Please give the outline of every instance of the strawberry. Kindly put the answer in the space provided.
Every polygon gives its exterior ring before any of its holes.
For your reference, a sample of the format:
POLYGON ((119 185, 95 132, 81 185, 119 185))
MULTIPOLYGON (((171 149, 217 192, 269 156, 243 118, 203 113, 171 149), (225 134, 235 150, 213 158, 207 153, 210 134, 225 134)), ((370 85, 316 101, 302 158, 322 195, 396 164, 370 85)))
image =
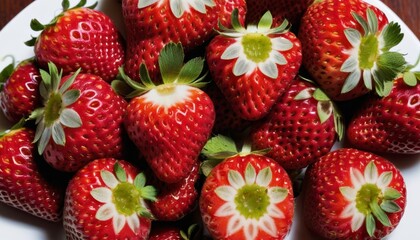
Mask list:
POLYGON ((298 35, 302 43, 303 55, 303 66, 332 100, 350 100, 363 95, 372 90, 381 96, 387 95, 392 85, 392 80, 403 70, 406 63, 402 54, 390 50, 402 40, 403 36, 399 24, 395 22, 388 23, 388 19, 381 10, 361 0, 348 1, 344 0, 325 0, 317 1, 308 8, 302 19, 298 35))
POLYGON ((46 161, 52 166, 60 171, 73 172, 79 169, 89 162, 98 158, 122 156, 124 141, 124 134, 123 117, 127 104, 123 98, 113 91, 110 85, 98 76, 90 74, 76 73, 62 77, 62 70, 59 74, 55 64, 49 63, 49 72, 41 70, 42 80, 40 84, 40 93, 43 99, 43 106, 37 109, 29 117, 36 120, 37 127, 34 141, 38 143, 38 152, 43 155, 46 161))
POLYGON ((416 84, 416 79, 413 86, 407 85, 404 81, 402 76, 394 81, 394 85, 391 92, 388 96, 382 98, 377 96, 371 95, 367 97, 360 110, 356 112, 349 124, 347 131, 347 137, 351 145, 357 148, 380 153, 392 153, 413 154, 420 153, 420 120, 419 116, 420 108, 420 84, 416 84))
POLYGON ((208 44, 206 52, 206 57, 211 75, 234 111, 242 118, 248 120, 256 120, 261 118, 266 115, 277 100, 286 90, 297 73, 301 62, 301 47, 300 42, 293 33, 289 32, 287 28, 287 21, 283 22, 279 27, 271 28, 272 22, 271 14, 268 12, 262 17, 258 25, 249 25, 246 29, 239 23, 238 16, 238 11, 234 10, 232 14, 232 30, 222 26, 222 31, 208 44))
POLYGON ((184 64, 184 52, 181 44, 169 43, 162 50, 159 56, 159 61, 162 77, 164 83, 156 86, 152 81, 144 64, 140 68, 140 77, 142 82, 136 82, 121 72, 125 81, 116 81, 112 83, 115 89, 120 93, 126 81, 135 90, 126 97, 131 98, 128 105, 124 123, 130 138, 139 149, 153 171, 160 180, 169 183, 175 183, 188 176, 197 160, 201 150, 211 133, 215 118, 214 107, 210 97, 197 87, 202 86, 200 74, 204 66, 203 59, 195 58, 184 64))
POLYGON ((381 239, 394 230, 403 215, 406 203, 406 190, 403 177, 399 171, 392 163, 381 157, 367 152, 349 148, 343 148, 329 153, 316 162, 307 169, 303 185, 303 213, 305 224, 311 231, 324 239, 381 239))
POLYGON ((124 69, 127 75, 135 80, 139 80, 138 74, 140 65, 144 63, 153 79, 157 82, 159 75, 158 56, 163 47, 170 42, 180 42, 187 52, 204 43, 213 35, 213 28, 216 28, 221 6, 224 1, 218 0, 194 0, 190 1, 170 0, 154 0, 150 1, 130 0, 124 0, 122 3, 122 10, 127 36, 127 52, 124 69))
POLYGON ((46 69, 49 62, 53 62, 67 74, 75 71, 81 67, 83 73, 89 73, 97 75, 109 82, 117 76, 119 67, 123 64, 124 58, 124 46, 123 40, 115 25, 109 16, 100 11, 94 10, 95 5, 88 7, 83 7, 86 1, 82 0, 75 6, 70 9, 68 0, 63 0, 62 4, 63 8, 63 12, 58 15, 49 23, 44 25, 35 19, 31 21, 31 28, 35 31, 41 31, 39 36, 27 42, 27 45, 34 46, 35 57, 40 67, 46 69))
POLYGON ((40 96, 38 91, 40 78, 39 70, 33 59, 26 59, 18 64, 17 66, 14 66, 14 62, 6 67, 0 74, 1 75, 1 79, 0 106, 6 118, 13 123, 17 123, 20 119, 28 117, 32 111, 40 105, 40 96))
POLYGON ((111 158, 103 158, 92 161, 78 171, 70 181, 66 191, 64 210, 63 216, 64 220, 64 227, 67 239, 75 240, 78 239, 109 239, 122 240, 147 239, 151 228, 151 215, 146 202, 155 200, 156 189, 149 185, 145 185, 146 179, 144 173, 139 173, 139 170, 128 162, 111 158))
POLYGON ((193 240, 194 238, 197 227, 197 224, 194 224, 189 227, 188 228, 187 232, 186 232, 182 230, 177 226, 166 224, 154 224, 156 225, 152 225, 152 229, 149 238, 149 240, 193 240))
POLYGON ((32 143, 35 133, 32 129, 23 126, 19 123, 9 130, 0 134, 0 201, 6 204, 26 212, 43 219, 56 222, 61 220, 64 197, 64 193, 57 183, 57 178, 54 183, 48 180, 42 172, 40 163, 44 159, 40 159, 36 151, 36 146, 32 143))
POLYGON ((207 156, 216 156, 222 158, 224 154, 226 157, 209 172, 202 188, 199 203, 202 219, 210 234, 215 239, 282 239, 286 236, 290 229, 294 212, 294 205, 292 184, 285 170, 272 159, 257 153, 246 151, 246 146, 241 152, 236 153, 235 143, 224 142, 225 137, 216 136, 209 141, 203 152, 207 156), (226 146, 226 151, 221 147, 222 153, 215 152, 221 146, 226 146), (231 156, 226 156, 227 152, 234 153, 231 156))
POLYGON ((343 126, 344 126, 343 119, 332 101, 328 98, 322 90, 312 83, 299 77, 297 77, 292 83, 288 90, 278 101, 267 116, 258 123, 253 126, 250 134, 253 148, 258 149, 270 148, 271 150, 266 155, 275 160, 287 170, 297 170, 303 168, 316 161, 320 157, 329 152, 336 141, 336 135, 341 139, 344 131, 343 126))
POLYGON ((313 0, 279 0, 275 1, 267 0, 247 0, 247 12, 246 19, 247 23, 257 22, 268 9, 272 14, 274 18, 274 22, 280 22, 286 19, 294 26, 298 26, 301 18, 305 12, 308 7, 315 1, 313 0))
POLYGON ((150 210, 154 217, 156 219, 160 221, 174 221, 182 219, 186 215, 190 213, 196 206, 198 198, 198 192, 195 186, 196 186, 199 176, 199 164, 197 160, 188 176, 178 182, 170 184, 160 181, 155 175, 147 178, 151 180, 150 185, 153 185, 158 191, 155 201, 150 204, 150 210))

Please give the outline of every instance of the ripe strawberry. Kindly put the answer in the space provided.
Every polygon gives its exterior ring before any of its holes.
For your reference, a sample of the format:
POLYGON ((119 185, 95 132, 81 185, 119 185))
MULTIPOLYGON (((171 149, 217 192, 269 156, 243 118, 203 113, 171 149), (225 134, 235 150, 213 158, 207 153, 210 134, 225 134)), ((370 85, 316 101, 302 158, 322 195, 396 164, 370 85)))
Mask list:
MULTIPOLYGON (((132 98, 129 103, 124 121, 130 139, 135 143, 153 171, 160 180, 169 183, 177 182, 188 176, 198 158, 201 150, 211 133, 215 118, 214 107, 210 97, 195 86, 202 86, 200 75, 204 64, 202 59, 195 58, 184 64, 184 54, 181 44, 170 43, 163 49, 159 56, 159 63, 164 84, 154 86, 144 63, 140 68, 140 77, 142 82, 135 82, 123 73, 121 74, 126 82, 136 90, 126 97, 132 98)), ((123 81, 112 82, 116 89, 124 85, 123 81)))
POLYGON ((0 106, 6 118, 13 123, 17 123, 20 119, 28 117, 33 110, 41 104, 38 90, 39 86, 40 76, 39 70, 33 59, 28 59, 21 62, 15 67, 13 63, 7 66, 1 73, 1 79, 0 106))
POLYGON ((196 206, 198 198, 198 193, 195 185, 199 177, 199 164, 197 160, 188 176, 178 182, 170 184, 161 181, 160 182, 156 176, 147 177, 151 180, 150 185, 153 185, 158 191, 155 201, 150 204, 150 210, 154 217, 156 219, 160 221, 174 221, 179 220, 192 211, 196 206))
POLYGON ((26 212, 43 219, 56 222, 61 220, 62 214, 62 207, 64 198, 64 194, 59 185, 55 185, 57 178, 54 183, 47 180, 41 172, 41 165, 38 163, 43 159, 38 159, 39 156, 36 151, 35 145, 32 143, 35 132, 28 128, 19 126, 19 123, 11 129, 0 134, 0 201, 6 204, 26 212))
POLYGON ((76 73, 62 77, 62 72, 58 73, 56 66, 50 62, 48 72, 41 70, 42 80, 40 84, 40 93, 43 99, 44 106, 35 110, 31 115, 31 119, 36 119, 37 128, 34 141, 38 143, 38 152, 43 155, 46 161, 56 169, 67 172, 73 172, 79 169, 89 162, 98 158, 122 156, 124 137, 123 117, 127 104, 125 100, 114 92, 109 84, 96 75, 76 73))
POLYGON ((123 39, 109 16, 99 11, 93 9, 96 5, 88 7, 84 7, 85 1, 81 0, 75 7, 69 9, 69 0, 63 0, 63 12, 54 18, 50 23, 43 25, 35 19, 31 22, 32 29, 36 31, 41 31, 39 36, 27 42, 27 45, 34 46, 35 57, 41 68, 47 69, 49 62, 54 62, 59 69, 63 69, 65 75, 81 68, 83 73, 89 73, 97 75, 109 82, 117 76, 119 67, 123 64, 124 58, 124 52, 123 39))
POLYGON ((394 85, 392 91, 388 96, 381 98, 377 96, 369 96, 363 104, 362 108, 355 114, 349 124, 347 131, 347 137, 350 143, 357 148, 380 153, 392 153, 413 154, 420 153, 420 120, 419 116, 420 108, 420 84, 415 84, 415 86, 410 86, 404 83, 403 78, 399 78, 394 81, 394 85))
POLYGON ((122 240, 147 239, 151 228, 151 215, 148 209, 147 201, 155 199, 155 189, 151 186, 144 185, 146 181, 144 173, 139 173, 139 170, 132 165, 125 161, 111 158, 104 158, 95 160, 89 163, 76 173, 69 183, 66 193, 64 211, 64 227, 67 239, 73 240, 80 239, 109 239, 122 240))
POLYGON ((344 131, 344 127, 343 119, 332 101, 326 96, 324 92, 309 81, 297 77, 286 92, 273 107, 269 114, 257 124, 252 127, 251 134, 251 140, 254 149, 263 149, 270 148, 270 150, 266 155, 276 161, 287 170, 297 170, 305 167, 314 162, 330 151, 336 140, 337 134, 341 140, 344 131))
POLYGON ((303 65, 314 79, 332 100, 347 100, 356 98, 374 89, 377 94, 381 96, 387 95, 392 85, 392 80, 404 69, 405 59, 401 53, 391 51, 403 38, 399 24, 395 22, 388 23, 387 17, 381 10, 361 0, 348 1, 344 0, 326 0, 317 1, 309 7, 302 19, 298 36, 302 43, 303 55, 303 65))
POLYGON ((189 227, 188 228, 187 232, 185 232, 178 227, 180 226, 176 226, 167 224, 160 224, 155 222, 152 226, 151 232, 149 238, 149 240, 192 240, 196 238, 194 238, 197 227, 197 224, 194 224, 189 227))
POLYGON ((247 0, 247 10, 248 8, 246 19, 247 23, 258 22, 258 21, 268 9, 272 13, 274 22, 279 23, 286 19, 294 26, 298 26, 301 19, 306 10, 315 0, 279 0, 275 1, 267 0, 247 0))
POLYGON ((285 91, 297 73, 301 62, 301 46, 299 41, 294 34, 288 31, 286 21, 281 26, 271 29, 272 19, 268 11, 262 18, 258 25, 249 25, 246 29, 239 24, 238 17, 236 9, 232 14, 232 21, 233 29, 222 28, 221 34, 217 36, 207 45, 206 57, 211 75, 233 109, 240 117, 249 120, 254 120, 259 119, 266 115, 276 101, 285 91))
POLYGON ((140 65, 144 63, 155 82, 159 76, 158 56, 163 47, 170 42, 180 42, 187 52, 207 41, 213 34, 213 30, 217 25, 222 0, 194 0, 190 1, 168 0, 162 1, 154 0, 150 1, 130 0, 124 0, 122 3, 122 9, 124 21, 126 29, 127 48, 127 52, 124 69, 127 75, 133 79, 139 80, 138 74, 140 65))
MULTIPOLYGON (((286 236, 290 229, 294 212, 294 205, 292 184, 285 170, 277 163, 272 159, 256 153, 243 152, 237 153, 232 148, 234 155, 226 158, 212 169, 206 179, 202 188, 199 203, 202 219, 210 234, 215 239, 244 239, 248 240, 255 239, 282 239, 286 236)), ((220 137, 216 137, 211 140, 216 146, 225 145, 229 145, 222 142, 218 143, 220 137)), ((211 147, 207 145, 206 152, 212 152, 211 147)), ((214 156, 221 155, 216 153, 214 156)))
POLYGON ((324 239, 381 239, 394 230, 403 215, 406 203, 406 190, 403 177, 397 168, 390 162, 383 158, 370 153, 348 148, 343 148, 329 153, 316 162, 307 169, 303 185, 303 212, 306 225, 311 231, 324 239))

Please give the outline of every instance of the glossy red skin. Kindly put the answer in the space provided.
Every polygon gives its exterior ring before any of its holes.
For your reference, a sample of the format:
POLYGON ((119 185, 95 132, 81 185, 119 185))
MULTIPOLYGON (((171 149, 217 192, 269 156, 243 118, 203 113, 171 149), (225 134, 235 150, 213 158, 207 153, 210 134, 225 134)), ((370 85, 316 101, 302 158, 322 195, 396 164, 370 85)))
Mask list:
POLYGON ((242 230, 239 231, 227 237, 226 228, 228 223, 229 217, 218 217, 214 215, 217 210, 225 201, 218 197, 214 191, 218 186, 229 185, 228 178, 228 174, 229 170, 237 170, 243 175, 248 163, 252 163, 257 172, 266 167, 270 167, 272 171, 272 180, 269 186, 271 187, 276 186, 288 189, 289 194, 284 201, 275 205, 284 213, 285 218, 281 219, 275 218, 275 223, 278 230, 278 237, 274 238, 263 231, 259 229, 259 233, 256 239, 283 239, 288 233, 291 227, 294 211, 294 202, 292 184, 287 173, 278 163, 267 157, 259 155, 252 154, 241 157, 237 156, 231 157, 216 165, 207 177, 201 191, 199 202, 200 211, 205 225, 213 239, 235 240, 240 239, 245 239, 242 230))
POLYGON ((394 81, 393 89, 388 96, 381 98, 373 95, 368 97, 358 112, 354 115, 347 128, 347 137, 350 143, 357 148, 380 153, 391 153, 414 154, 420 153, 420 83, 414 87, 410 87, 404 83, 402 77, 394 81))
POLYGON ((261 71, 257 69, 250 73, 238 77, 233 74, 233 69, 237 59, 229 60, 223 60, 221 57, 226 48, 237 40, 219 35, 218 35, 208 44, 206 52, 206 58, 209 68, 210 74, 232 108, 240 117, 246 120, 255 120, 260 119, 266 115, 277 100, 287 89, 298 72, 302 59, 301 51, 302 51, 300 42, 292 32, 288 32, 280 35, 292 42, 293 46, 290 50, 281 52, 288 62, 286 65, 277 65, 279 75, 277 79, 273 79, 264 75, 261 71))
MULTIPOLYGON (((176 221, 182 219, 186 215, 192 211, 195 207, 198 201, 198 192, 195 185, 199 177, 199 161, 197 160, 194 165, 189 175, 185 178, 176 183, 168 184, 158 180, 155 176, 154 179, 151 183, 158 191, 157 200, 150 203, 150 209, 154 217, 159 221, 176 221)), ((150 176, 148 179, 151 180, 150 176)), ((179 235, 179 230, 177 232, 179 235)))
POLYGON ((146 101, 146 98, 150 92, 138 97, 132 99, 127 108, 127 113, 124 119, 124 123, 129 137, 139 149, 153 171, 160 180, 169 183, 174 183, 180 181, 188 175, 196 162, 201 151, 210 136, 215 117, 214 107, 210 98, 200 89, 193 87, 189 87, 191 94, 189 99, 171 106, 166 109, 164 106, 154 105, 154 103, 146 101))
POLYGON ((114 80, 118 73, 118 69, 124 62, 124 44, 121 36, 110 17, 99 11, 86 8, 76 8, 64 12, 55 25, 45 28, 40 35, 35 44, 35 57, 41 68, 48 69, 48 61, 54 62, 58 69, 63 69, 64 74, 76 71, 77 69, 81 68, 83 72, 98 75, 108 82, 114 80))
POLYGON ((274 19, 273 21, 277 23, 281 23, 285 18, 294 26, 299 24, 301 18, 308 7, 308 6, 314 2, 314 0, 282 0, 278 1, 264 0, 247 0, 247 10, 248 8, 246 19, 247 23, 258 23, 263 14, 269 10, 272 15, 273 15, 274 19))
POLYGON ((207 14, 201 13, 191 8, 191 11, 186 11, 179 19, 175 17, 170 9, 169 0, 164 1, 160 1, 145 8, 138 9, 138 0, 122 0, 122 11, 126 32, 127 48, 124 67, 125 73, 133 79, 139 80, 139 68, 141 63, 145 63, 150 75, 156 80, 159 76, 158 57, 160 52, 164 46, 170 42, 181 43, 185 51, 187 52, 207 41, 213 34, 213 28, 217 26, 218 12, 216 7, 206 7, 207 14))
POLYGON ((352 48, 344 33, 344 29, 349 28, 357 29, 360 33, 364 33, 363 29, 352 16, 350 12, 354 11, 366 19, 366 11, 368 7, 374 11, 378 18, 378 29, 382 30, 384 26, 388 23, 388 19, 382 11, 375 7, 361 0, 324 0, 310 5, 302 18, 298 36, 302 43, 303 55, 303 66, 331 99, 341 101, 353 99, 365 94, 370 91, 365 87, 362 80, 352 91, 341 95, 342 87, 349 73, 340 72, 340 68, 349 55, 344 50, 352 48))
MULTIPOLYGON (((76 111, 79 115, 82 122, 82 126, 78 128, 72 128, 64 127, 64 131, 66 136, 66 145, 62 146, 54 143, 52 139, 47 145, 43 154, 46 161, 57 170, 68 172, 74 172, 81 168, 89 162, 99 158, 105 158, 109 157, 118 158, 123 157, 125 140, 124 137, 125 132, 123 124, 123 119, 126 109, 127 103, 122 97, 115 93, 109 84, 97 76, 89 74, 79 74, 69 89, 76 89, 80 90, 81 94, 78 100, 68 107, 76 111)), ((62 84, 71 76, 69 75, 62 78, 62 84)))
POLYGON ((0 106, 6 118, 12 123, 16 123, 24 117, 28 117, 32 111, 40 105, 40 96, 38 91, 40 78, 40 74, 38 68, 33 60, 25 60, 17 65, 3 86, 3 89, 0 93, 0 106))
POLYGON ((181 240, 183 239, 180 234, 180 229, 174 226, 160 226, 154 227, 153 225, 149 238, 149 240, 181 240))
POLYGON ((41 173, 40 164, 36 160, 37 151, 35 146, 32 142, 34 137, 34 131, 28 128, 21 128, 9 132, 4 136, 0 138, 0 201, 6 204, 48 221, 59 222, 62 217, 62 209, 64 198, 64 191, 45 178, 41 173))
MULTIPOLYGON (((231 14, 234 9, 238 9, 238 15, 240 23, 245 23, 245 18, 248 10, 247 7, 247 2, 249 1, 243 0, 215 0, 217 3, 219 15, 218 22, 219 20, 221 24, 226 27, 231 27, 231 14)), ((214 28, 218 29, 218 25, 214 28)))
POLYGON ((129 178, 134 179, 139 172, 139 170, 128 162, 111 158, 95 159, 77 172, 69 183, 66 193, 65 203, 63 216, 64 220, 63 223, 67 239, 71 240, 86 239, 104 239, 127 240, 134 240, 147 239, 151 226, 151 220, 143 217, 139 217, 140 223, 140 228, 135 234, 126 223, 120 233, 116 235, 113 229, 112 220, 102 221, 96 219, 95 215, 97 211, 103 204, 93 198, 90 193, 93 189, 100 187, 106 187, 100 174, 101 170, 107 170, 114 173, 114 165, 117 161, 123 168, 126 172, 129 178))
POLYGON ((297 77, 292 83, 288 90, 278 101, 267 116, 258 123, 253 126, 250 134, 253 147, 253 149, 272 149, 265 155, 275 160, 287 170, 299 170, 318 160, 322 156, 330 151, 336 140, 336 135, 333 115, 323 123, 321 125, 317 112, 317 107, 318 101, 313 98, 302 100, 293 99, 303 90, 309 88, 316 88, 314 85, 297 77))
POLYGON ((342 148, 326 155, 307 169, 303 185, 303 213, 305 224, 313 233, 326 239, 381 239, 393 231, 401 219, 403 215, 406 204, 406 189, 403 177, 398 169, 389 161, 379 156, 366 152, 354 149, 346 148, 342 148), (372 159, 378 169, 378 174, 387 171, 392 171, 393 175, 393 179, 389 186, 395 189, 401 193, 402 197, 394 201, 403 209, 400 212, 387 214, 391 222, 392 227, 386 227, 376 220, 376 230, 373 238, 369 237, 364 224, 357 232, 351 232, 351 218, 343 219, 339 218, 340 213, 348 203, 348 202, 340 192, 339 188, 343 186, 352 186, 350 175, 350 167, 359 169, 363 173, 365 167, 372 159))

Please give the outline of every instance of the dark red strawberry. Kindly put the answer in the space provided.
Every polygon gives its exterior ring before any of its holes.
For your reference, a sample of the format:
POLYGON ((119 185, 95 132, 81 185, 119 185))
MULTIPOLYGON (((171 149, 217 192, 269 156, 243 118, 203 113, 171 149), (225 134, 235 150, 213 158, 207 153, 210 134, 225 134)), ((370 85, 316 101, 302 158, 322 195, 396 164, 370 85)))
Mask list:
POLYGON ((277 101, 268 115, 258 123, 253 126, 251 132, 251 140, 254 149, 270 149, 270 151, 265 155, 275 160, 287 170, 296 170, 301 169, 314 162, 330 151, 336 141, 338 135, 340 140, 344 133, 344 126, 343 119, 334 103, 330 100, 322 90, 312 83, 297 76, 285 94, 277 101))
POLYGON ((370 153, 348 148, 343 148, 327 154, 307 169, 303 185, 303 214, 306 225, 313 233, 324 239, 382 239, 393 231, 402 218, 406 204, 406 190, 403 177, 398 169, 390 162, 383 158, 370 153))
POLYGON ((119 67, 122 66, 124 59, 124 44, 121 35, 109 16, 100 11, 92 9, 96 6, 84 7, 86 1, 82 0, 75 6, 70 9, 68 0, 63 0, 63 12, 56 16, 50 23, 43 25, 36 20, 32 20, 31 25, 32 29, 36 31, 41 31, 39 36, 26 43, 34 46, 36 60, 42 68, 47 69, 49 62, 54 62, 59 69, 63 69, 65 75, 81 68, 83 73, 89 73, 97 75, 109 82, 117 76, 119 67))
POLYGON ((151 214, 148 208, 148 201, 155 200, 156 189, 149 185, 145 185, 146 181, 144 173, 139 173, 139 170, 128 162, 111 158, 105 158, 92 161, 77 172, 70 182, 66 192, 64 212, 64 227, 67 239, 122 239, 128 240, 147 239, 151 228, 151 214))
POLYGON ((402 77, 394 80, 394 85, 389 95, 383 98, 374 95, 367 97, 360 110, 357 111, 350 122, 347 131, 347 137, 351 145, 357 148, 380 153, 392 153, 413 154, 420 153, 420 119, 419 115, 420 109, 420 86, 415 78, 414 86, 410 86, 405 83, 402 77))
POLYGON ((0 134, 0 201, 6 204, 26 212, 43 219, 56 222, 61 220, 64 197, 64 191, 57 183, 58 179, 53 179, 54 182, 48 181, 42 172, 47 169, 41 169, 41 165, 38 161, 42 161, 36 151, 36 147, 33 143, 34 131, 26 127, 16 126, 16 127, 4 132, 0 134))
POLYGON ((197 224, 194 224, 189 227, 188 228, 187 232, 183 231, 179 226, 172 224, 173 225, 165 224, 160 224, 156 221, 153 226, 152 224, 152 229, 149 238, 149 240, 192 240, 194 239, 197 227, 197 224))
POLYGON ((9 121, 16 124, 20 119, 28 117, 34 109, 40 106, 41 100, 38 89, 39 89, 40 75, 39 70, 33 59, 27 59, 14 66, 14 63, 6 67, 2 72, 0 81, 2 84, 0 94, 0 106, 4 114, 9 121))
POLYGON ((362 0, 347 1, 341 0, 314 1, 305 13, 302 19, 299 32, 299 38, 302 42, 303 56, 303 65, 312 77, 332 100, 350 100, 363 95, 372 90, 381 96, 388 94, 394 78, 403 70, 406 63, 402 54, 392 50, 403 38, 399 24, 395 22, 388 23, 388 19, 382 11, 362 0))
POLYGON ((206 57, 210 73, 212 77, 231 106, 234 111, 242 118, 248 120, 256 120, 261 118, 266 115, 277 100, 287 89, 297 73, 301 62, 301 47, 300 42, 293 33, 289 32, 287 28, 288 23, 285 21, 281 26, 272 28, 272 20, 271 15, 268 11, 262 18, 258 25, 250 25, 246 28, 240 25, 237 11, 233 11, 232 20, 232 29, 222 27, 219 35, 214 38, 207 46, 206 57))
POLYGON ((156 220, 163 221, 176 221, 181 219, 195 208, 198 202, 198 193, 196 186, 199 176, 199 162, 197 160, 188 176, 178 182, 170 184, 160 181, 155 175, 147 178, 151 180, 150 185, 152 185, 157 189, 158 193, 155 201, 150 204, 150 210, 156 220))
POLYGON ((73 172, 79 169, 89 162, 98 158, 113 157, 121 157, 124 149, 124 133, 123 118, 126 110, 127 102, 112 89, 110 85, 98 76, 90 74, 76 73, 62 77, 54 64, 49 63, 49 72, 41 70, 43 78, 40 87, 40 92, 43 99, 44 106, 35 110, 30 117, 36 120, 37 129, 34 141, 38 142, 38 150, 49 164, 60 171, 73 172))

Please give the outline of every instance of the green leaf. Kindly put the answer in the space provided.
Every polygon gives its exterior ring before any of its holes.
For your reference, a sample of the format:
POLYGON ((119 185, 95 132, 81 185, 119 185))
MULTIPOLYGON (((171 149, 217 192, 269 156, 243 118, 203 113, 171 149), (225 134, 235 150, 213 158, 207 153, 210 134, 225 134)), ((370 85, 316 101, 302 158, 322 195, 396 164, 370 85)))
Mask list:
POLYGON ((82 126, 82 121, 78 113, 73 109, 70 108, 66 108, 62 110, 62 111, 59 118, 61 124, 67 127, 72 128, 77 128, 81 126, 82 126))
POLYGON ((11 63, 4 68, 0 73, 0 83, 5 83, 8 78, 10 77, 13 72, 15 67, 15 63, 13 59, 12 63, 11 63))
POLYGON ((152 201, 156 201, 157 200, 156 198, 157 192, 156 188, 150 185, 146 185, 148 186, 144 186, 141 190, 141 195, 144 199, 152 201))
POLYGON ((194 82, 200 75, 203 69, 204 65, 204 59, 199 57, 192 59, 185 64, 181 69, 179 73, 178 80, 179 83, 188 84, 194 82))
POLYGON ((388 227, 391 226, 391 223, 387 215, 380 207, 376 201, 374 199, 369 205, 371 209, 373 214, 383 225, 388 227))
POLYGON ((378 57, 377 64, 378 67, 375 73, 380 81, 386 82, 389 81, 393 81, 398 74, 403 72, 405 68, 406 62, 404 57, 401 53, 395 52, 385 52, 378 57))
POLYGON ((141 189, 146 185, 146 178, 144 173, 141 173, 137 174, 137 175, 134 180, 134 184, 136 187, 136 188, 140 190, 141 189))
POLYGON ((36 19, 32 19, 30 23, 30 26, 33 31, 41 31, 45 29, 45 25, 41 23, 36 19))
POLYGON ((380 49, 384 52, 388 51, 393 47, 399 44, 402 40, 404 36, 404 33, 401 33, 401 29, 400 25, 396 22, 391 22, 384 27, 381 34, 384 40, 383 43, 384 44, 382 49, 380 49))
POLYGON ((368 7, 367 12, 368 26, 371 34, 372 33, 376 33, 378 30, 378 20, 376 15, 372 9, 368 7))
POLYGON ((387 200, 395 200, 401 197, 403 195, 400 192, 393 188, 388 187, 384 192, 384 199, 387 200))
POLYGON ((351 44, 353 46, 358 46, 356 45, 360 43, 362 37, 359 31, 355 29, 351 28, 348 28, 344 30, 344 33, 347 39, 351 44))
POLYGON ((354 11, 350 13, 352 14, 352 15, 355 20, 361 25, 364 30, 364 36, 368 35, 369 33, 369 28, 368 24, 364 18, 355 12, 354 11))
POLYGON ((382 202, 380 206, 382 210, 388 213, 394 213, 398 212, 402 210, 400 206, 393 201, 387 200, 386 200, 382 202))
POLYGON ((203 175, 207 177, 215 166, 224 160, 222 159, 209 159, 211 160, 206 160, 201 163, 200 169, 203 174, 203 175))
POLYGON ((416 76, 414 72, 405 72, 403 75, 403 79, 405 84, 412 87, 416 86, 418 79, 417 80, 416 76))
POLYGON ((317 101, 330 101, 330 99, 325 93, 322 89, 318 88, 314 91, 313 96, 317 101))
POLYGON ((376 229, 376 223, 374 218, 372 214, 368 214, 366 217, 366 229, 370 237, 373 237, 374 233, 376 229))
POLYGON ((261 18, 258 24, 258 29, 264 31, 268 31, 271 27, 273 22, 273 18, 271 12, 269 11, 267 11, 261 18))
POLYGON ((117 178, 120 182, 126 182, 127 180, 126 172, 118 162, 114 164, 114 171, 117 178))
POLYGON ((35 45, 37 38, 35 37, 31 37, 31 39, 24 42, 25 45, 31 47, 33 47, 35 45))
POLYGON ((316 89, 314 88, 308 88, 304 89, 297 94, 294 98, 294 100, 304 100, 312 98, 314 90, 316 89))
POLYGON ((350 73, 344 83, 341 92, 343 94, 349 92, 355 88, 359 83, 361 78, 361 72, 359 71, 355 71, 351 73, 350 73))
POLYGON ((112 88, 117 94, 125 97, 132 92, 132 89, 125 81, 121 80, 114 80, 111 82, 111 86, 112 88))
MULTIPOLYGON (((80 73, 81 69, 80 67, 78 70, 71 75, 71 77, 70 77, 63 83, 59 89, 59 92, 63 94, 74 82, 79 73, 80 73)), ((61 76, 59 81, 60 83, 61 81, 61 76)))
POLYGON ((61 6, 62 4, 62 8, 65 12, 65 10, 69 9, 70 5, 70 4, 69 0, 63 0, 61 6))
POLYGON ((239 31, 245 30, 244 29, 244 28, 241 24, 239 20, 239 10, 236 8, 232 11, 231 16, 231 24, 234 30, 239 31))
POLYGON ((236 153, 238 152, 235 141, 234 140, 226 136, 220 135, 216 135, 208 140, 202 150, 201 153, 206 156, 213 156, 218 153, 236 153))
POLYGON ((332 103, 329 101, 319 101, 317 105, 317 113, 320 120, 321 124, 323 123, 330 118, 331 114, 332 116, 333 108, 332 103))
POLYGON ((162 79, 164 83, 173 83, 177 79, 182 67, 183 67, 185 55, 181 43, 176 44, 171 42, 164 46, 160 53, 158 61, 162 79))

